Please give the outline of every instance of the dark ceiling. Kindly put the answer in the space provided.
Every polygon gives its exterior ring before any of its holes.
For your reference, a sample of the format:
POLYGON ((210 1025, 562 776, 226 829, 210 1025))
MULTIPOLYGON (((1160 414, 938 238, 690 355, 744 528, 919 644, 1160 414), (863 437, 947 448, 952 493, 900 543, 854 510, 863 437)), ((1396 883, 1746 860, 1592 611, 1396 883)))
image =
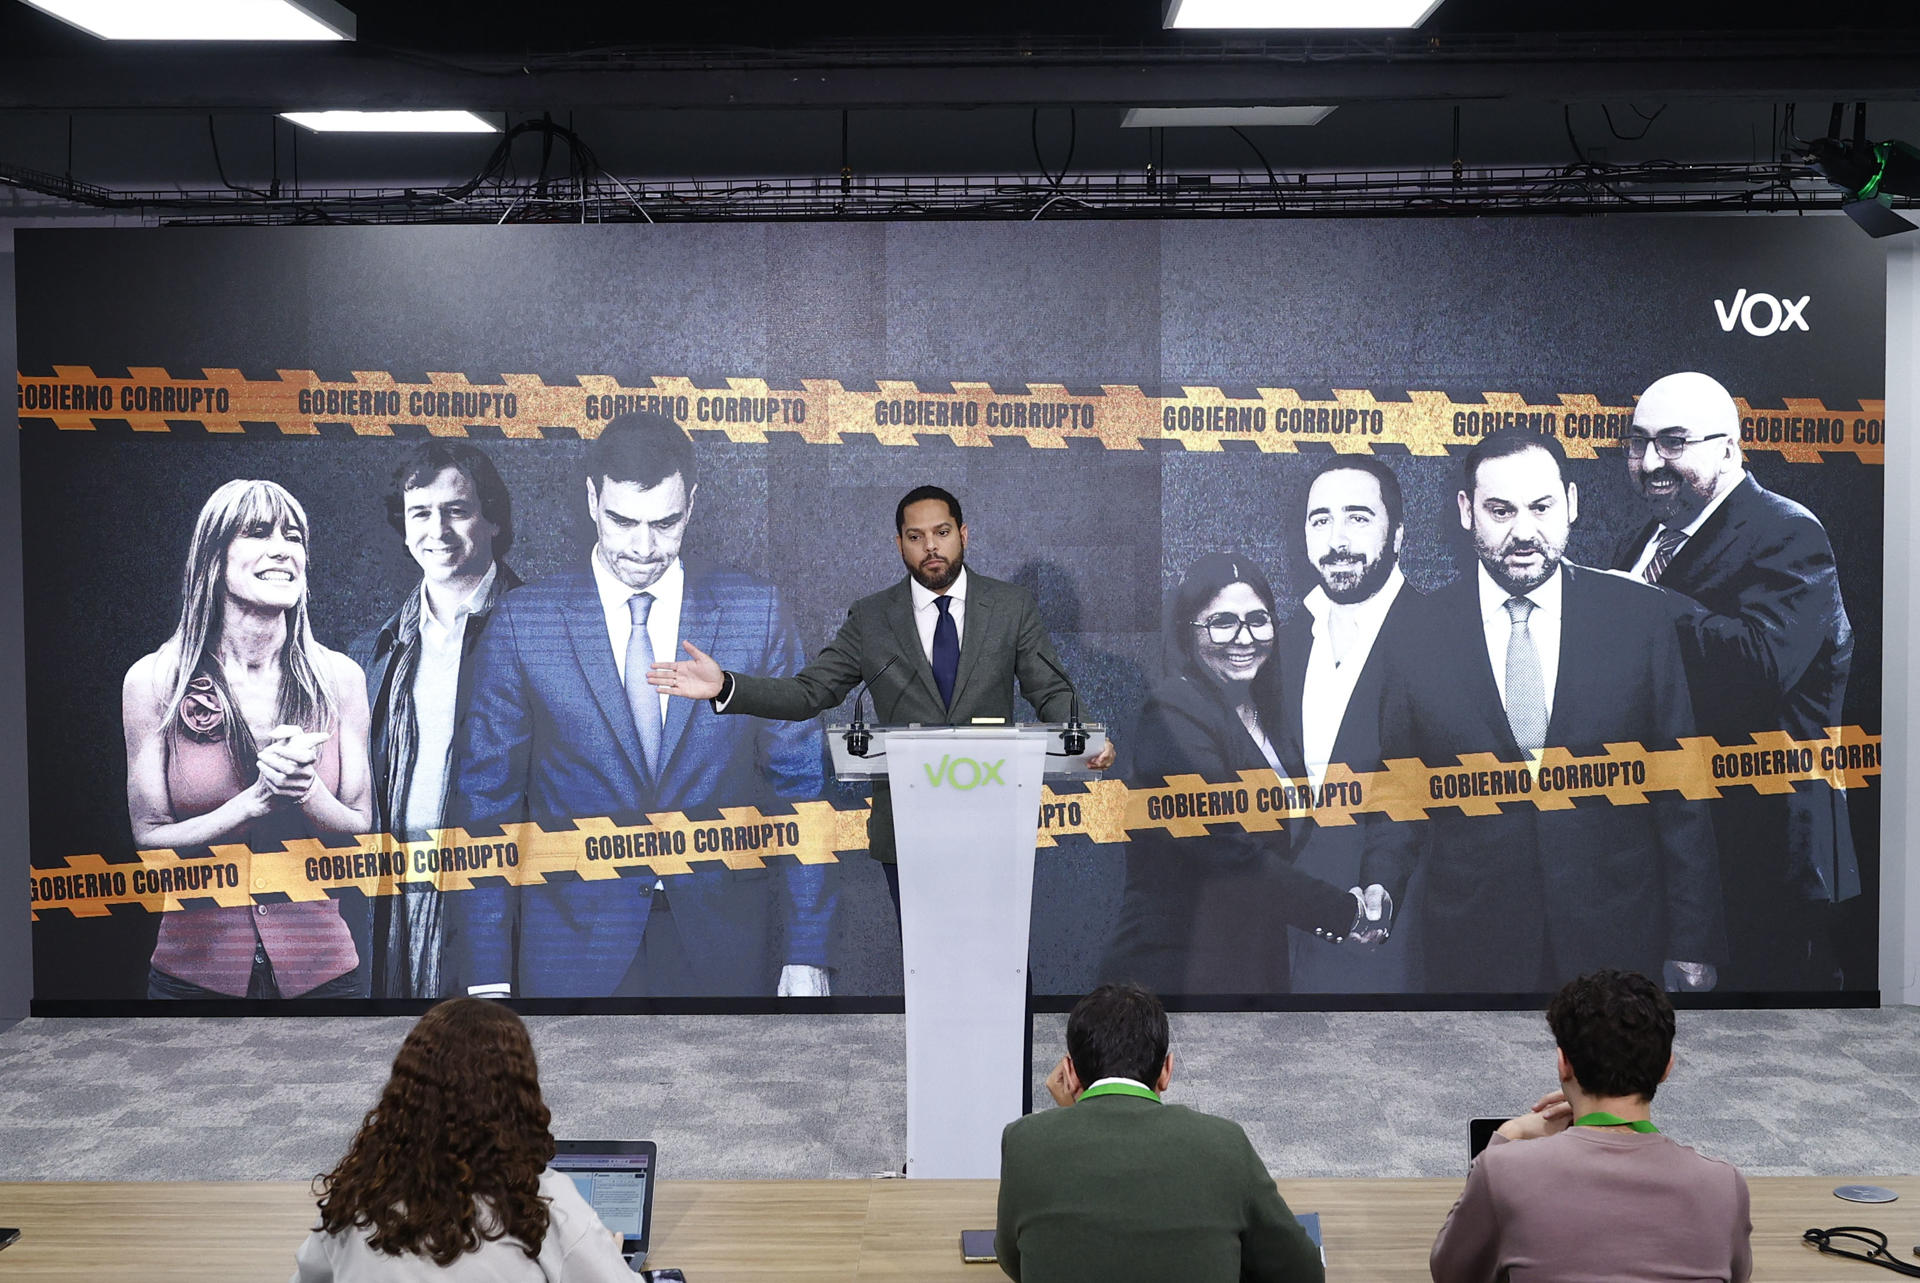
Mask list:
MULTIPOLYGON (((1279 176, 1312 172, 1693 162, 1769 164, 1788 148, 1786 108, 1797 102, 1799 134, 1824 132, 1830 102, 1867 100, 1872 137, 1920 137, 1920 4, 1777 5, 1515 0, 1447 0, 1418 32, 1246 35, 1162 31, 1159 0, 926 2, 882 7, 831 4, 547 5, 484 0, 354 4, 360 39, 350 46, 113 46, 11 0, 0 0, 0 164, 119 189, 261 187, 298 177, 305 186, 450 185, 477 174, 497 139, 312 136, 273 117, 295 108, 468 106, 504 123, 548 116, 583 140, 604 170, 630 179, 917 175, 1108 175, 1189 169, 1279 176), (1129 105, 1337 104, 1330 119, 1313 128, 1122 130, 1129 105)), ((0 218, 48 213, 42 196, 0 186, 0 218)), ((528 136, 515 147, 515 171, 539 168, 542 139, 528 136)))
MULTIPOLYGON (((359 43, 411 51, 508 54, 555 53, 601 48, 793 49, 826 43, 949 38, 1000 40, 1047 38, 1156 44, 1205 39, 1201 34, 1162 31, 1160 0, 935 0, 903 5, 764 3, 530 5, 520 0, 407 0, 401 3, 362 3, 347 4, 357 17, 359 43)), ((1812 36, 1846 30, 1871 35, 1920 30, 1920 10, 1895 0, 1865 0, 1825 9, 1813 4, 1703 3, 1643 0, 1446 0, 1411 38, 1527 33, 1798 32, 1812 36)), ((85 51, 100 41, 12 0, 0 8, 0 47, 32 54, 85 51)))

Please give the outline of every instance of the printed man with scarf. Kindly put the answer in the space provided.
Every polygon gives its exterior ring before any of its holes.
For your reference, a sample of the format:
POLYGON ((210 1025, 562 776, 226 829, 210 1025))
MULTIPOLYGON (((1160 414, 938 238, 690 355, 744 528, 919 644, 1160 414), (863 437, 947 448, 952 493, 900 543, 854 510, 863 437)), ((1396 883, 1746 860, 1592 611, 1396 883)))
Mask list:
MULTIPOLYGON (((455 774, 452 758, 455 731, 466 715, 476 645, 498 600, 522 582, 501 560, 513 539, 510 495, 489 457, 466 442, 432 440, 413 448, 395 471, 386 498, 387 516, 422 571, 421 583, 384 622, 349 649, 366 674, 372 711, 371 750, 378 828, 397 835, 419 837, 442 825, 448 788, 455 774)), ((410 883, 402 893, 378 900, 373 915, 373 997, 430 998, 443 995, 442 952, 445 929, 441 893, 430 884, 410 883)))

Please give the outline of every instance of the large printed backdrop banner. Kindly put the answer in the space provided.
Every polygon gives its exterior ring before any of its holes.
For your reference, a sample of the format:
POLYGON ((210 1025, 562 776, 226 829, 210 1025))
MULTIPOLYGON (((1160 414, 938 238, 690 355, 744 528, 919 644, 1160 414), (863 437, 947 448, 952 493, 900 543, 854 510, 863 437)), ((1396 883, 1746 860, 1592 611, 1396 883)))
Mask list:
POLYGON ((1057 995, 1132 976, 1184 1001, 1312 1005, 1534 994, 1594 965, 1636 967, 1712 997, 1874 990, 1881 680, 1883 258, 1843 220, 1595 220, 96 231, 20 232, 18 282, 36 1000, 62 1004, 170 998, 423 998, 485 984, 530 997, 885 995, 902 985, 894 911, 867 839, 868 798, 829 777, 821 718, 774 723, 622 688, 622 672, 689 638, 741 673, 789 675, 831 642, 857 598, 906 587, 891 522, 898 497, 927 482, 962 498, 978 628, 995 578, 1033 595, 1090 718, 1111 724, 1122 756, 1105 780, 1050 789, 1042 809, 1033 921, 1035 990, 1057 995), (1680 384, 1649 426, 1678 435, 1633 455, 1625 438, 1642 390, 1682 370, 1713 375, 1738 408, 1680 384), (1386 940, 1337 942, 1369 884, 1393 897, 1386 940), (589 476, 589 454, 613 420, 642 474, 589 476), (1486 458, 1465 500, 1467 452, 1507 427, 1537 435, 1486 458), (691 438, 692 462, 670 458, 672 424, 691 438), (1662 542, 1663 505, 1687 539, 1662 542))

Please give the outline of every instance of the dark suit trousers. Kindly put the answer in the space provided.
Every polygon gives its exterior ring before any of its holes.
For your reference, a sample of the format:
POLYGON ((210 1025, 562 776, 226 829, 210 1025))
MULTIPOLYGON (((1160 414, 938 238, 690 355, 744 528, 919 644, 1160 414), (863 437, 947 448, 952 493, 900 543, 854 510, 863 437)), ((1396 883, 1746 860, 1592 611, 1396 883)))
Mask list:
POLYGON ((1835 989, 1841 986, 1831 935, 1831 905, 1796 894, 1784 838, 1791 820, 1786 797, 1779 795, 1730 796, 1711 803, 1726 904, 1729 957, 1719 976, 1721 991, 1782 992, 1835 989))

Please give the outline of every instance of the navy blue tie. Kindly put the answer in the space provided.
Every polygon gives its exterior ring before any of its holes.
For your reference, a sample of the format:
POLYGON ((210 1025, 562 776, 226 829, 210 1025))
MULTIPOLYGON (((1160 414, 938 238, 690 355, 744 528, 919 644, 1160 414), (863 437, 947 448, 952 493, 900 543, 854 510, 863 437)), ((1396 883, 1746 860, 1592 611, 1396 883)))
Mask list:
POLYGON ((935 599, 940 612, 934 631, 931 655, 932 670, 943 701, 950 706, 957 673, 960 650, 957 626, 950 612, 951 597, 942 595, 935 599))

